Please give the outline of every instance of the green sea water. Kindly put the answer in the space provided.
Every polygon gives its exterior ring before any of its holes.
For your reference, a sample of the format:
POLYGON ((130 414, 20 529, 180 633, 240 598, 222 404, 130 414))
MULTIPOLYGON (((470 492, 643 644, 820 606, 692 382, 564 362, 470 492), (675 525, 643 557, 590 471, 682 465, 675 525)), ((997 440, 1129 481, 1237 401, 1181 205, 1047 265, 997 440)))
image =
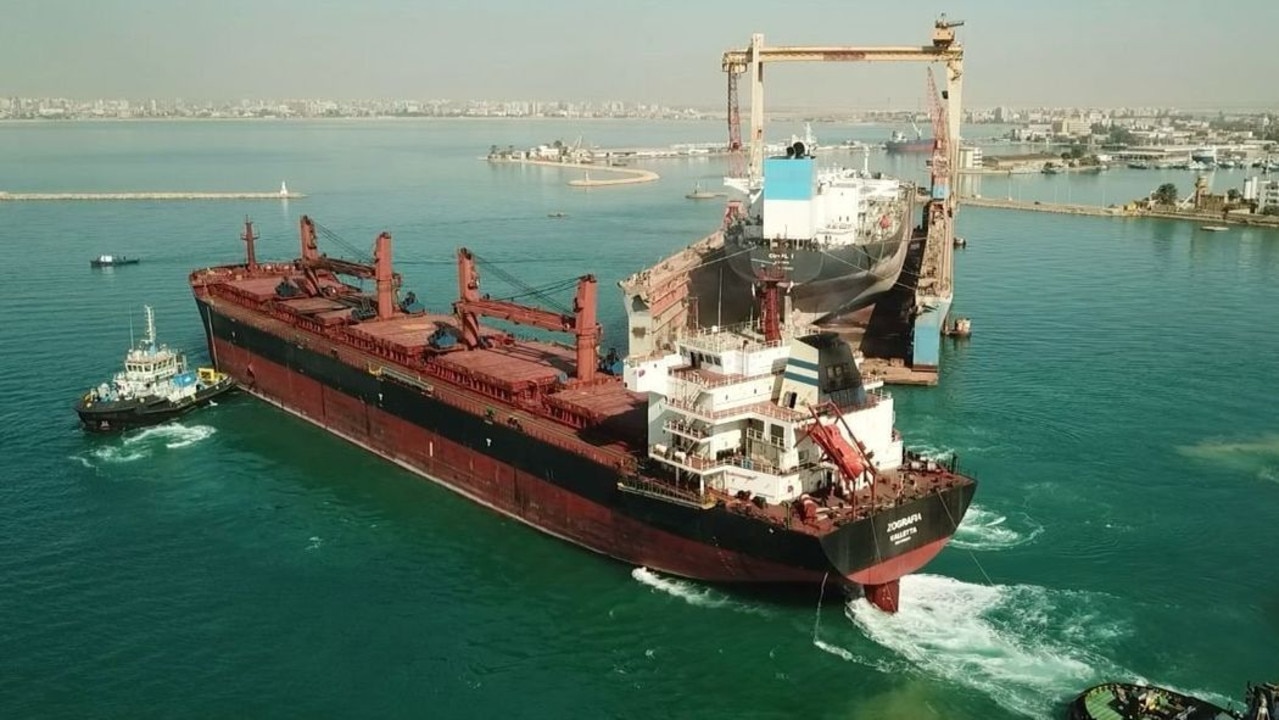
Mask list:
MULTIPOLYGON (((0 124, 0 191, 275 190, 282 180, 309 197, 297 201, 0 203, 5 259, 0 275, 0 448, 0 717, 322 717, 1055 718, 1073 694, 1096 681, 1145 679, 1220 700, 1239 697, 1245 682, 1279 676, 1279 262, 1279 234, 1247 228, 1209 234, 1190 224, 962 209, 956 311, 975 319, 972 340, 945 343, 940 387, 896 390, 898 423, 909 442, 935 453, 955 452, 981 482, 974 506, 951 545, 921 573, 903 580, 901 613, 890 617, 836 594, 778 597, 705 586, 601 558, 509 521, 248 397, 228 398, 177 423, 110 438, 82 434, 70 404, 115 370, 148 304, 154 305, 161 339, 203 361, 203 333, 185 281, 190 269, 239 258, 241 222, 249 214, 260 231, 259 258, 295 257, 297 216, 305 212, 361 250, 388 229, 406 288, 441 310, 455 293, 453 249, 463 244, 534 286, 594 271, 606 287, 714 228, 723 206, 682 198, 696 184, 712 189, 725 169, 718 160, 652 161, 659 183, 588 191, 568 188, 566 170, 489 165, 479 160, 491 144, 525 146, 561 138, 608 146, 710 141, 724 134, 718 123, 388 121, 0 124), (139 266, 92 272, 87 260, 107 251, 143 257, 139 266)), ((1103 203, 1145 195, 1161 173, 1115 170, 1103 177, 986 179, 985 194, 1103 203)), ((882 139, 890 128, 815 126, 819 140, 882 139)), ((601 311, 608 339, 625 337, 620 294, 605 290, 601 311)), ((922 157, 872 158, 872 165, 922 180, 922 157)), ((858 155, 825 156, 860 165, 858 155)))

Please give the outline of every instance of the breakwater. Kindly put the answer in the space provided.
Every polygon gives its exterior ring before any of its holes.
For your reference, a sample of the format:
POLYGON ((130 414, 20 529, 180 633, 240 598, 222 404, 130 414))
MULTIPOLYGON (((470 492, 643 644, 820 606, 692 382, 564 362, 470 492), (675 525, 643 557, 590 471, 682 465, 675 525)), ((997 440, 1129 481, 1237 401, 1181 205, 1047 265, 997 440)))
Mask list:
POLYGON ((67 193, 16 193, 0 192, 0 202, 7 201, 185 201, 212 200, 287 200, 305 198, 305 194, 300 193, 260 192, 132 192, 96 193, 81 192, 67 193))
POLYGON ((1236 225, 1279 229, 1279 217, 1247 214, 1227 214, 1208 212, 1178 212, 1119 207, 1105 207, 1096 205, 1052 203, 1046 202, 964 197, 959 201, 965 205, 976 207, 1104 217, 1169 219, 1215 225, 1236 225))

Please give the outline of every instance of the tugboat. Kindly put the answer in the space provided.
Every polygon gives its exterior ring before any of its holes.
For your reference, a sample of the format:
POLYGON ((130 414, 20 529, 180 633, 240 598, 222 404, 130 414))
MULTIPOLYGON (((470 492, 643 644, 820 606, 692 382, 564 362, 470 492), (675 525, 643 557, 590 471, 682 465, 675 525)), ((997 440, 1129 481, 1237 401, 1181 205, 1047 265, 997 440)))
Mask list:
POLYGON ((1122 683, 1105 683, 1085 690, 1070 704, 1068 720, 1276 720, 1279 716, 1279 684, 1247 685, 1247 709, 1242 713, 1221 708, 1215 704, 1161 687, 1122 683))
POLYGON ((109 432, 157 424, 173 419, 234 388, 236 384, 232 378, 212 368, 201 367, 195 372, 188 370, 185 355, 156 344, 153 308, 146 306, 147 335, 126 354, 123 371, 86 393, 75 406, 84 430, 96 432, 109 432))
POLYGON ((970 337, 972 332, 971 324, 971 320, 965 316, 954 319, 952 323, 943 328, 943 334, 949 337, 964 338, 970 337))
POLYGON ((124 256, 104 254, 91 260, 89 265, 93 268, 112 267, 117 266, 139 264, 140 258, 132 258, 124 256))

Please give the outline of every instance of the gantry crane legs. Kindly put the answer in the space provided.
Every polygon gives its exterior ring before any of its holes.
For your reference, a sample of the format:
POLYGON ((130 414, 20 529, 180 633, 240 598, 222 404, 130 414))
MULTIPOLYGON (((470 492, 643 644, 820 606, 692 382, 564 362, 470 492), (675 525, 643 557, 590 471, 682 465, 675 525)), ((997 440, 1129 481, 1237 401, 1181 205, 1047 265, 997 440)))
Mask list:
POLYGON ((964 23, 948 21, 943 14, 934 24, 931 44, 922 46, 854 47, 765 47, 762 34, 753 34, 749 48, 742 50, 731 50, 723 53, 722 68, 729 76, 729 101, 728 116, 731 153, 734 140, 741 142, 740 115, 736 107, 737 76, 749 73, 751 88, 750 130, 749 141, 750 160, 747 175, 747 186, 754 189, 761 182, 764 145, 763 71, 765 63, 794 62, 941 62, 946 65, 946 90, 942 98, 946 100, 950 167, 953 173, 958 167, 958 151, 962 103, 963 47, 955 41, 955 28, 964 23))

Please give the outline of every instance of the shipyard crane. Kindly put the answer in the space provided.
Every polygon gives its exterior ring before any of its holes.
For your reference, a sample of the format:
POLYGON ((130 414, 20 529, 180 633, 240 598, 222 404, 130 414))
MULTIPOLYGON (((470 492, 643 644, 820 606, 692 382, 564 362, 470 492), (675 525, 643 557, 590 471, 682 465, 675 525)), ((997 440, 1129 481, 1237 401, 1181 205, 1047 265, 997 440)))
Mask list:
POLYGON ((597 281, 593 275, 585 275, 578 278, 573 310, 571 314, 530 307, 505 300, 493 299, 480 293, 475 256, 466 248, 460 248, 457 253, 459 298, 453 305, 459 318, 463 344, 473 349, 481 346, 481 333, 478 318, 483 316, 552 331, 573 333, 576 340, 576 379, 582 383, 594 380, 598 364, 597 354, 601 330, 596 318, 597 281))
MULTIPOLYGON (((950 112, 947 121, 950 139, 957 141, 960 132, 963 61, 963 48, 955 39, 955 28, 963 25, 963 21, 949 21, 943 13, 934 23, 931 44, 922 46, 853 47, 828 46, 802 47, 766 47, 761 33, 753 34, 749 47, 743 50, 731 50, 723 53, 722 68, 728 75, 728 101, 729 149, 734 165, 739 165, 742 142, 738 102, 738 77, 749 71, 751 86, 750 135, 749 139, 750 159, 744 190, 756 189, 761 181, 764 144, 763 69, 766 63, 795 62, 943 62, 947 69, 947 88, 945 94, 950 112)), ((956 146, 952 143, 951 152, 956 151, 956 146)), ((958 163, 952 159, 951 168, 958 163)))
POLYGON ((953 270, 954 216, 957 205, 957 196, 954 192, 957 166, 956 145, 948 123, 948 114, 942 102, 946 95, 939 97, 931 67, 927 74, 927 92, 933 129, 934 145, 929 164, 931 188, 925 214, 925 230, 927 234, 925 253, 917 290, 926 303, 948 298, 952 295, 951 281, 953 270))

